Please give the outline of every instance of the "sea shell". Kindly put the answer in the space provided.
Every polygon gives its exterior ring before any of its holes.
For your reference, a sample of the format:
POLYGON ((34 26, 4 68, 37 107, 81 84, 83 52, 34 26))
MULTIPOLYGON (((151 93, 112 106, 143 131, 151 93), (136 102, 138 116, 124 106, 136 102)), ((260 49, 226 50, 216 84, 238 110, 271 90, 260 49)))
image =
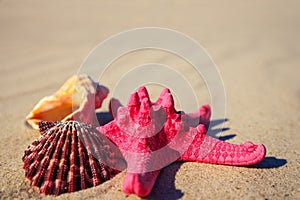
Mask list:
POLYGON ((211 110, 208 104, 199 108, 197 112, 191 114, 187 114, 175 110, 173 97, 168 89, 164 89, 156 102, 151 102, 147 91, 145 87, 141 87, 138 91, 131 94, 127 106, 121 106, 117 103, 111 104, 111 106, 115 105, 118 107, 114 120, 107 124, 96 128, 100 132, 106 136, 119 147, 127 163, 127 173, 123 185, 123 192, 129 194, 133 193, 142 197, 146 196, 150 193, 159 174, 161 169, 167 165, 177 160, 182 161, 200 162, 229 165, 251 165, 259 162, 264 159, 266 152, 264 145, 255 145, 250 142, 240 145, 232 144, 213 138, 206 134, 206 127, 210 122, 211 110))
POLYGON ((107 97, 109 90, 105 87, 96 82, 93 81, 90 77, 85 74, 81 74, 79 75, 74 75, 67 80, 63 85, 57 92, 50 96, 45 97, 38 102, 31 112, 27 115, 26 119, 29 125, 38 130, 38 123, 41 121, 58 121, 75 120, 89 123, 93 123, 94 117, 94 112, 90 111, 101 107, 103 100, 107 97))
POLYGON ((25 171, 25 176, 30 180, 32 185, 39 187, 41 193, 48 194, 59 195, 63 193, 68 193, 91 187, 96 186, 110 179, 120 172, 120 171, 109 166, 116 166, 115 162, 119 162, 119 166, 124 169, 125 165, 121 154, 118 150, 110 148, 111 146, 108 140, 90 125, 75 121, 68 121, 64 122, 41 122, 40 125, 41 136, 28 147, 22 159, 24 163, 23 168, 25 171))

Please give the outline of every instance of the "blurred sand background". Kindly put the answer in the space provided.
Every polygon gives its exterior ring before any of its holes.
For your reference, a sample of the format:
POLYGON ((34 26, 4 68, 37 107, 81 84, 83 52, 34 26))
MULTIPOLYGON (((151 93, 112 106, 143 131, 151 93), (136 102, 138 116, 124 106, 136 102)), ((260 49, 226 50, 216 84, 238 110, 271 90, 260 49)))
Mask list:
MULTIPOLYGON (((255 143, 264 143, 267 148, 267 157, 263 162, 253 167, 236 167, 194 163, 175 163, 164 169, 148 199, 300 199, 300 91, 300 1, 230 1, 222 2, 212 1, 208 3, 197 1, 129 1, 125 2, 117 1, 28 1, 0 0, 0 121, 1 125, 0 138, 0 198, 32 198, 36 199, 43 198, 51 199, 55 197, 40 195, 36 187, 31 187, 23 172, 21 158, 26 147, 39 136, 38 132, 23 125, 25 117, 39 99, 56 91, 69 76, 76 73, 84 59, 96 45, 112 35, 133 28, 151 26, 170 28, 185 33, 203 45, 218 67, 225 86, 227 98, 227 121, 223 126, 230 129, 218 134, 233 143, 242 143, 249 140, 255 143)), ((200 103, 209 103, 210 99, 202 82, 195 77, 191 67, 173 55, 155 51, 143 51, 124 56, 114 63, 101 82, 111 89, 128 67, 151 61, 176 66, 190 80, 198 95, 200 103)), ((125 172, 97 187, 74 193, 61 195, 56 199, 139 199, 135 196, 122 194, 121 187, 125 172)), ((155 94, 159 91, 154 86, 150 92, 155 94)), ((213 127, 219 133, 220 124, 213 127)), ((103 111, 107 110, 107 99, 103 111)))

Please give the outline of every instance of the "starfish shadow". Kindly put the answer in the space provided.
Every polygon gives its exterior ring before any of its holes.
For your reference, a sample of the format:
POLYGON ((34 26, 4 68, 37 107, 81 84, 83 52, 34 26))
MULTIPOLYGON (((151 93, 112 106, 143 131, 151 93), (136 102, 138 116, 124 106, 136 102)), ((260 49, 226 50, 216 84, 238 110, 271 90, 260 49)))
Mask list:
POLYGON ((175 177, 177 172, 183 163, 177 162, 175 162, 162 169, 160 173, 153 189, 149 196, 148 196, 144 199, 153 200, 159 199, 163 200, 165 199, 168 200, 176 200, 181 198, 184 194, 181 190, 176 189, 175 184, 175 177))
POLYGON ((113 118, 109 112, 96 112, 96 116, 100 126, 102 126, 108 123, 113 120, 113 118))
POLYGON ((218 139, 224 141, 234 138, 236 135, 237 134, 232 134, 224 136, 219 136, 218 139))
POLYGON ((278 168, 284 166, 287 162, 287 160, 285 159, 279 159, 275 157, 266 157, 264 160, 259 163, 256 164, 252 166, 249 166, 253 168, 267 169, 274 168, 278 168))
POLYGON ((215 119, 210 121, 210 127, 214 127, 221 124, 226 122, 229 121, 226 117, 225 119, 215 119))
POLYGON ((232 134, 224 136, 216 136, 220 133, 230 130, 230 128, 217 128, 213 129, 213 127, 217 126, 224 123, 228 121, 228 119, 226 118, 224 119, 219 119, 211 120, 210 124, 208 128, 207 134, 211 136, 211 137, 218 138, 220 140, 225 141, 230 139, 236 136, 236 134, 232 134))

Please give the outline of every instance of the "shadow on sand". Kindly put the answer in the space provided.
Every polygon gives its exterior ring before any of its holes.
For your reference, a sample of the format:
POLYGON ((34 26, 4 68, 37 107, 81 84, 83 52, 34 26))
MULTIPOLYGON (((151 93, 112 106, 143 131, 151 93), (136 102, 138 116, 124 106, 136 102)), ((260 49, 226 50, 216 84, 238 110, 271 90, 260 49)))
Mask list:
POLYGON ((224 123, 225 122, 229 121, 228 120, 227 118, 223 119, 219 119, 213 120, 210 122, 210 126, 209 126, 207 134, 210 136, 218 139, 224 141, 234 138, 236 135, 237 134, 233 134, 222 136, 216 136, 219 134, 226 131, 230 130, 230 128, 214 128, 213 130, 213 127, 217 126, 224 123))
POLYGON ((176 189, 175 184, 175 177, 177 172, 180 168, 183 163, 177 162, 175 162, 164 168, 162 170, 158 178, 152 191, 149 196, 148 196, 144 199, 154 200, 158 199, 165 200, 175 200, 180 198, 185 194, 180 190, 176 189))
POLYGON ((284 166, 287 162, 287 160, 285 159, 279 159, 275 157, 266 157, 264 160, 259 163, 256 164, 252 166, 251 167, 263 169, 278 168, 284 166))
POLYGON ((113 119, 110 113, 108 112, 96 112, 96 116, 100 126, 102 126, 108 123, 113 120, 113 119))

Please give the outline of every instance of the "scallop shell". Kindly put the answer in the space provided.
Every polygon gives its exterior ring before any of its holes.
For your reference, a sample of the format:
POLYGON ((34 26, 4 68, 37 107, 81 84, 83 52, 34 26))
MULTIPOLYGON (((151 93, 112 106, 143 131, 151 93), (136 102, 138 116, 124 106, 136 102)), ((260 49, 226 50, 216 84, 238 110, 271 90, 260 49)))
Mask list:
POLYGON ((90 77, 85 74, 78 75, 74 75, 67 80, 63 85, 57 92, 50 96, 45 97, 38 102, 31 112, 27 115, 26 119, 29 125, 38 130, 38 124, 42 121, 58 121, 75 120, 89 123, 93 123, 94 118, 91 116, 95 112, 88 112, 92 109, 93 110, 101 107, 103 100, 107 97, 109 90, 105 87, 96 82, 93 81, 90 77))
POLYGON ((120 171, 108 166, 116 166, 114 162, 118 162, 122 164, 122 156, 120 152, 110 148, 108 140, 90 125, 75 121, 68 121, 66 122, 41 122, 40 125, 41 136, 28 147, 22 159, 24 163, 23 168, 25 171, 25 176, 30 180, 32 185, 39 187, 41 193, 48 194, 59 195, 63 193, 68 193, 91 187, 96 186, 114 177, 120 171))

